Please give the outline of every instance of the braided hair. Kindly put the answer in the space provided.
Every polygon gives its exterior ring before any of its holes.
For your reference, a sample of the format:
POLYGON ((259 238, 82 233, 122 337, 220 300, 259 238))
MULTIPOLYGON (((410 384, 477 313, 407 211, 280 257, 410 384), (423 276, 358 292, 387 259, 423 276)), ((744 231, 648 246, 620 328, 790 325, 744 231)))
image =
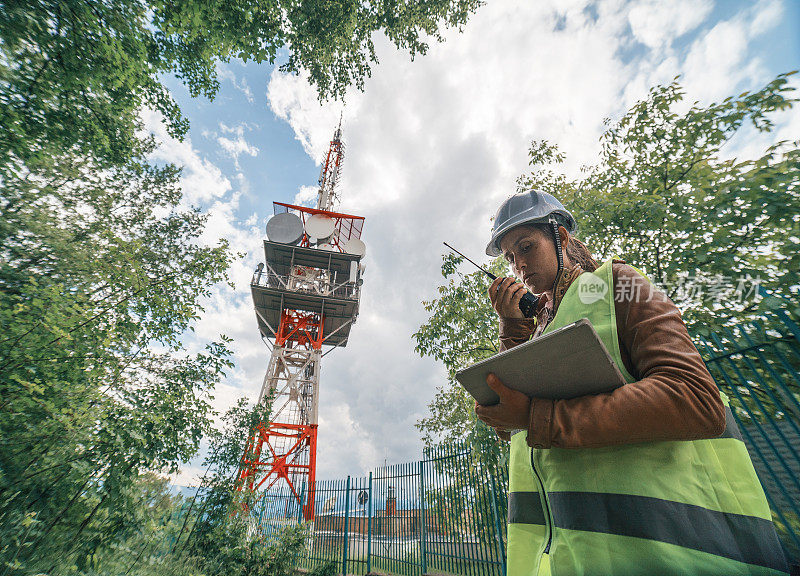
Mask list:
POLYGON ((593 257, 589 249, 584 243, 574 236, 570 236, 566 252, 571 261, 580 264, 583 270, 591 272, 596 270, 600 265, 593 257))

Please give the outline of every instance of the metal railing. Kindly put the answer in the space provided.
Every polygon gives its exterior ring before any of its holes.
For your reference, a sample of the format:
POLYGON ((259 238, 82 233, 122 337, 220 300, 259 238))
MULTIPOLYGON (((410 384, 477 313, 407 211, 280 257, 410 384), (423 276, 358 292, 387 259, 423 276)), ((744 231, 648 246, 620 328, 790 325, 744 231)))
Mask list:
MULTIPOLYGON (((414 576, 432 573, 462 574, 472 576, 501 576, 505 574, 505 543, 507 476, 505 468, 480 461, 464 446, 446 446, 427 452, 422 461, 379 468, 365 477, 315 482, 315 519, 310 525, 311 536, 301 566, 308 569, 333 562, 341 574, 363 575, 373 572, 414 576)), ((295 497, 286 488, 264 493, 255 512, 260 531, 271 535, 288 523, 300 521, 302 516, 295 497)))
POLYGON ((327 280, 310 274, 316 274, 316 269, 309 269, 308 275, 301 275, 297 274, 283 275, 278 274, 269 268, 256 270, 251 279, 251 286, 256 286, 279 289, 287 289, 297 292, 330 297, 357 300, 360 288, 357 284, 348 281, 340 282, 327 280))
POLYGON ((756 322, 737 325, 706 336, 696 335, 695 342, 718 386, 729 397, 734 417, 738 424, 772 511, 774 521, 783 545, 791 562, 800 565, 800 328, 784 309, 770 313, 768 322, 756 322))

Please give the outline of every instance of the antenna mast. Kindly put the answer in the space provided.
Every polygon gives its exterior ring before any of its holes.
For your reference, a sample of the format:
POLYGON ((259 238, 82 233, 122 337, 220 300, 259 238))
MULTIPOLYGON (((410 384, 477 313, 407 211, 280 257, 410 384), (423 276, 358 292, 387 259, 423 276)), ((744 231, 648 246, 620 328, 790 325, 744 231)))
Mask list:
POLYGON ((270 422, 260 422, 250 434, 237 479, 237 489, 251 495, 260 488, 266 491, 278 483, 289 488, 298 507, 295 511, 286 510, 287 518, 302 516, 307 520, 314 519, 319 388, 322 346, 345 347, 358 314, 363 267, 360 263, 365 253, 365 244, 360 240, 365 218, 332 211, 333 205, 338 202, 336 187, 343 157, 340 120, 322 169, 317 209, 274 201, 274 215, 267 223, 267 238, 264 242, 265 264, 259 264, 251 280, 251 291, 260 334, 272 351, 258 401, 270 406, 270 422))
POLYGON ((319 179, 319 187, 317 209, 329 211, 333 209, 338 204, 340 199, 337 193, 337 186, 344 157, 344 145, 341 140, 341 123, 342 119, 340 115, 340 121, 333 138, 330 143, 329 149, 322 167, 319 179))

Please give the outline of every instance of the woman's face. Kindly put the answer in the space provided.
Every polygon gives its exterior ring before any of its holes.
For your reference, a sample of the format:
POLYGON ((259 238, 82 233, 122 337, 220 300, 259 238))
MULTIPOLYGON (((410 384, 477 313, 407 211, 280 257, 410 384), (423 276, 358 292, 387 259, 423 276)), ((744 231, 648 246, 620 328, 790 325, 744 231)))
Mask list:
MULTIPOLYGON (((559 268, 552 234, 539 228, 528 225, 522 225, 511 230, 502 237, 500 247, 513 272, 527 287, 533 294, 540 294, 551 291, 559 268)), ((566 229, 560 228, 565 267, 569 261, 566 256, 566 229)))

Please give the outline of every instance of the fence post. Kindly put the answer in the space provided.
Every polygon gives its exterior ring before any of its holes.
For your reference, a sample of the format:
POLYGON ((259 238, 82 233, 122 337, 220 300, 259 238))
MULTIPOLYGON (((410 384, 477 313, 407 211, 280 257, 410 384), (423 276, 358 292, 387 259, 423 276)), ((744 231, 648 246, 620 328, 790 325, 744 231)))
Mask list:
POLYGON ((343 559, 342 560, 342 574, 343 576, 347 574, 347 561, 348 549, 349 527, 350 490, 351 477, 348 474, 346 488, 345 516, 344 533, 343 559))
POLYGON ((371 547, 372 525, 372 474, 371 470, 369 474, 368 497, 368 531, 367 554, 367 574, 371 573, 371 547))
POLYGON ((498 513, 497 508, 495 482, 495 473, 496 467, 491 465, 489 473, 491 481, 490 486, 493 516, 495 521, 495 529, 498 546, 501 556, 502 575, 505 576, 507 572, 506 561, 506 552, 503 543, 499 513, 498 513))
POLYGON ((424 459, 419 462, 420 508, 421 534, 420 542, 422 566, 422 573, 427 574, 426 557, 426 532, 425 509, 424 473, 424 459))
POLYGON ((304 519, 303 515, 304 511, 303 509, 304 507, 303 505, 305 497, 306 481, 304 480, 301 488, 301 492, 300 496, 298 514, 298 523, 302 524, 304 519))

